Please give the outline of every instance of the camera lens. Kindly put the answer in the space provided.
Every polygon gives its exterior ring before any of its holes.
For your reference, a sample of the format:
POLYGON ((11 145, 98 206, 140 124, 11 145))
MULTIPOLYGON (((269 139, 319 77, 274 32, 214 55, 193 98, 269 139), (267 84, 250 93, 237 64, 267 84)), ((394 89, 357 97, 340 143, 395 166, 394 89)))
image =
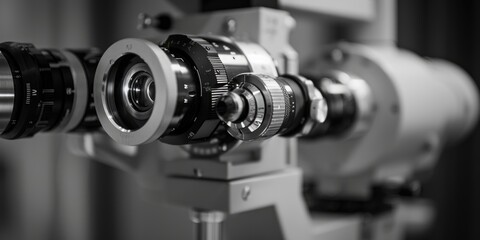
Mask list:
POLYGON ((32 136, 41 131, 68 132, 89 130, 99 126, 98 120, 95 113, 92 94, 94 70, 99 60, 99 53, 95 51, 66 51, 43 49, 38 49, 30 44, 6 42, 0 44, 0 136, 9 139, 14 139, 32 136))
POLYGON ((178 145, 205 142, 212 138, 221 123, 216 113, 217 100, 228 91, 228 81, 238 74, 257 70, 276 76, 276 69, 273 60, 264 49, 254 44, 238 43, 226 38, 202 37, 179 35, 170 35, 163 44, 159 45, 141 39, 124 39, 110 46, 101 59, 96 73, 94 94, 99 118, 106 132, 116 141, 130 145, 136 145, 153 141, 157 139, 165 143, 178 145), (263 59, 259 64, 256 59, 263 59))

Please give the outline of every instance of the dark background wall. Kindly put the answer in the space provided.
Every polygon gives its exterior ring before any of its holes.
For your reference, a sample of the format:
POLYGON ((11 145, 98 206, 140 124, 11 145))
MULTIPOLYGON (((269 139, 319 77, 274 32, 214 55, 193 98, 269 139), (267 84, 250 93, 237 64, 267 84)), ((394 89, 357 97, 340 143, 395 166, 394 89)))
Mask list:
MULTIPOLYGON (((403 48, 409 49, 421 55, 426 56, 445 59, 457 64, 467 71, 475 80, 478 87, 480 76, 480 2, 475 0, 456 1, 452 0, 399 0, 398 5, 398 45, 403 48)), ((480 131, 478 127, 470 136, 457 146, 446 149, 444 154, 433 173, 433 177, 426 184, 427 196, 433 199, 437 213, 434 223, 429 232, 424 234, 423 239, 434 239, 438 240, 449 239, 480 239, 480 131)))

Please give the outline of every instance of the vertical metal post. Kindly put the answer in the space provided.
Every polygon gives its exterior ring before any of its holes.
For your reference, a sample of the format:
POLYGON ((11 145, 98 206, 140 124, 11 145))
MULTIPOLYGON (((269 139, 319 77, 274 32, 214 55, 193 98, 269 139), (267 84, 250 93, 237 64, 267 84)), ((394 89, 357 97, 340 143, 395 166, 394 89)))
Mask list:
POLYGON ((193 210, 190 215, 192 221, 195 225, 195 236, 197 240, 225 240, 224 227, 224 221, 226 217, 225 213, 217 211, 211 211, 193 210))

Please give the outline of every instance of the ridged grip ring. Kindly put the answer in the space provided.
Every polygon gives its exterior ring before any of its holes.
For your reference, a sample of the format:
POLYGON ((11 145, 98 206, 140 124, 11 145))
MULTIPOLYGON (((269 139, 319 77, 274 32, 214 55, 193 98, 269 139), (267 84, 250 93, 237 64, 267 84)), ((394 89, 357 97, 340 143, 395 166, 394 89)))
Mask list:
POLYGON ((247 73, 249 74, 241 74, 232 79, 230 86, 230 91, 240 95, 246 100, 246 105, 244 117, 235 122, 225 122, 229 127, 228 132, 235 138, 246 141, 272 137, 278 133, 284 122, 286 114, 287 102, 282 88, 278 82, 272 77, 267 75, 247 73))
MULTIPOLYGON (((286 112, 285 113, 286 107, 286 101, 284 93, 281 87, 276 80, 269 76, 265 75, 261 75, 260 78, 263 82, 271 99, 273 107, 271 114, 272 115, 270 123, 263 136, 267 138, 274 136, 280 129, 282 125, 285 118, 286 112)), ((266 99, 270 98, 267 95, 266 99)), ((267 105, 269 104, 267 100, 267 105)))

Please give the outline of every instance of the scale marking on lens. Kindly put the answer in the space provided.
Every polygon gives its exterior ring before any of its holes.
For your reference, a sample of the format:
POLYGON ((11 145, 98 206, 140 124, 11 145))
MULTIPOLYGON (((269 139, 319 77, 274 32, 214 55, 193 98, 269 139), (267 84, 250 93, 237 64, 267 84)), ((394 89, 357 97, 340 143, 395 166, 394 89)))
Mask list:
POLYGON ((43 88, 42 93, 54 93, 55 92, 54 89, 44 89, 43 88))
POLYGON ((31 91, 30 83, 26 83, 26 99, 25 103, 26 105, 30 105, 31 91))

